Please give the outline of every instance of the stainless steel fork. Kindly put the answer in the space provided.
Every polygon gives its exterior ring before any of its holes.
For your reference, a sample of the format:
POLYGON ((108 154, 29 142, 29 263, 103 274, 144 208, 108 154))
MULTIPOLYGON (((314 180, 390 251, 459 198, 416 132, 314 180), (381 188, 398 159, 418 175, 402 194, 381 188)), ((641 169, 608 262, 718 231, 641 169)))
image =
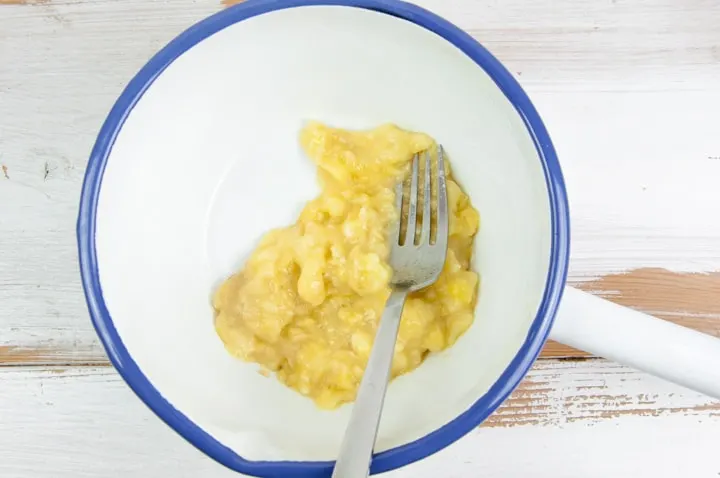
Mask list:
POLYGON ((379 324, 371 354, 368 361, 341 447, 340 453, 332 474, 332 478, 366 478, 369 474, 369 468, 391 370, 392 361, 403 307, 409 293, 425 288, 435 282, 443 268, 447 252, 448 236, 448 210, 443 148, 438 145, 437 160, 437 201, 432 201, 432 166, 431 155, 428 151, 414 155, 411 168, 409 193, 406 197, 404 183, 400 182, 396 188, 396 205, 401 214, 396 226, 390 232, 391 249, 389 263, 393 271, 391 282, 392 291, 379 324), (422 215, 418 217, 419 187, 422 180, 422 215), (423 179, 420 178, 420 156, 424 157, 423 179), (403 221, 403 206, 407 206, 407 221, 403 221), (431 218, 436 218, 435 235, 431 224, 431 218))

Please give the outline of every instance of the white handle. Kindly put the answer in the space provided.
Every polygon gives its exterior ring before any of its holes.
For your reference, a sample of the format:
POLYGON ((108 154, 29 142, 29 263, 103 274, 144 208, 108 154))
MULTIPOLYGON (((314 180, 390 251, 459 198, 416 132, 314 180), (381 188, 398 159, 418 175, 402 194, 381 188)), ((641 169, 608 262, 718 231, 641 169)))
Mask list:
POLYGON ((720 339, 610 302, 567 286, 551 334, 552 339, 565 344, 644 371, 715 398, 720 399, 720 339))

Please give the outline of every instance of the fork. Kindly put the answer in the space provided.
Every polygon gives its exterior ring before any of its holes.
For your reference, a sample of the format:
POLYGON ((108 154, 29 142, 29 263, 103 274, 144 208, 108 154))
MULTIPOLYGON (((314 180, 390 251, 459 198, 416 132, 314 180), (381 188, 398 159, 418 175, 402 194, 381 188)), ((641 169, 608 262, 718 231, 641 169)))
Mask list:
POLYGON ((448 238, 448 208, 443 148, 438 144, 437 153, 437 203, 432 202, 432 164, 430 151, 414 155, 411 168, 409 196, 405 196, 404 180, 398 183, 395 190, 397 210, 401 213, 395 227, 391 227, 388 239, 391 243, 389 263, 393 271, 390 285, 392 290, 381 318, 371 353, 360 386, 336 464, 331 478, 367 478, 380 420, 403 308, 408 294, 422 289, 434 283, 442 271, 446 258, 448 238), (418 217, 420 170, 419 165, 421 154, 424 158, 422 209, 422 216, 418 217), (435 238, 431 237, 431 218, 436 217, 435 238), (403 224, 403 205, 407 205, 407 221, 403 224))

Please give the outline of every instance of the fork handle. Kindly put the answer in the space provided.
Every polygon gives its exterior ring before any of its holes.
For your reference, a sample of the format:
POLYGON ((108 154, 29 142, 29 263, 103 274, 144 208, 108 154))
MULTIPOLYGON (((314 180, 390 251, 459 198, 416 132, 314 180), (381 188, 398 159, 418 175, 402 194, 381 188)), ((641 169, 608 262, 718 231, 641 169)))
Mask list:
POLYGON ((357 395, 341 447, 338 459, 333 471, 332 478, 368 478, 369 469, 383 407, 384 399, 390 375, 395 346, 399 328, 401 316, 408 293, 408 290, 393 290, 387 302, 379 324, 374 343, 357 395))

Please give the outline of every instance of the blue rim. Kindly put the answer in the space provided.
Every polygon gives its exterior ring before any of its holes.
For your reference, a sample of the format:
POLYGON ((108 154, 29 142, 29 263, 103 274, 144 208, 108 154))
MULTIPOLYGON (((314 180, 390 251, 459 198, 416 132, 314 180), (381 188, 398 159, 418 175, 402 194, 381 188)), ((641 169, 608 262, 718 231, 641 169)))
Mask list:
POLYGON ((95 246, 96 213, 104 170, 116 138, 130 112, 150 85, 176 58, 201 41, 228 26, 254 16, 277 10, 310 5, 336 5, 374 10, 407 20, 434 32, 456 46, 487 72, 516 108, 531 135, 543 166, 550 201, 552 234, 550 265, 542 301, 525 342, 511 363, 490 390, 465 412, 439 429, 411 443, 377 454, 374 458, 371 469, 372 473, 381 473, 412 463, 436 452, 462 437, 486 419, 507 397, 530 369, 547 338, 562 295, 567 273, 570 241, 568 204, 564 182, 555 151, 545 126, 525 92, 500 62, 470 36, 442 18, 417 6, 397 0, 250 0, 220 12, 194 25, 177 37, 151 59, 130 82, 113 107, 102 127, 90 157, 82 189, 77 229, 80 269, 87 302, 94 326, 112 363, 136 394, 165 422, 200 450, 224 465, 244 474, 267 478, 308 477, 330 477, 333 462, 275 462, 246 460, 213 438, 165 400, 150 382, 130 356, 116 330, 103 298, 95 246))

